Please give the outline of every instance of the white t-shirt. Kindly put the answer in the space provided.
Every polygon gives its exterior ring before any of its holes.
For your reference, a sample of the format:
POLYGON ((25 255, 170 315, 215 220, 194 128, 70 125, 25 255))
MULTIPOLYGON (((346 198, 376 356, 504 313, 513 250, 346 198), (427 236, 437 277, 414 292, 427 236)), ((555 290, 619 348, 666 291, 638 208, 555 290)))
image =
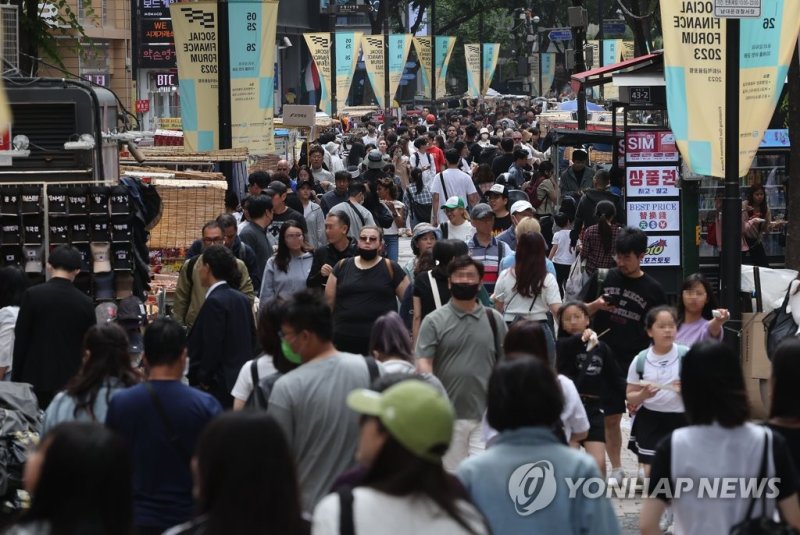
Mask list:
MULTIPOLYGON (((367 487, 356 487, 353 491, 353 518, 355 533, 380 533, 384 535, 403 534, 428 535, 461 535, 468 532, 430 499, 422 496, 406 497, 392 496, 367 487)), ((313 513, 312 535, 338 535, 340 531, 340 499, 338 494, 329 494, 319 502, 313 513)), ((458 501, 462 515, 476 534, 488 534, 480 515, 473 506, 464 501, 458 501)))
MULTIPOLYGON (((643 380, 665 385, 680 379, 680 360, 677 345, 673 344, 671 351, 663 356, 654 354, 652 347, 648 349, 643 374, 643 380)), ((659 390, 655 396, 644 401, 643 406, 649 410, 661 412, 681 413, 685 412, 683 402, 680 394, 669 390, 659 390)), ((627 384, 640 385, 640 379, 636 369, 637 356, 631 363, 628 371, 627 384)))
MULTIPOLYGON (((245 402, 249 397, 253 390, 251 367, 252 360, 248 360, 241 368, 237 379, 232 389, 231 394, 234 398, 245 402)), ((272 356, 263 353, 258 359, 257 367, 259 380, 264 378, 277 372, 273 364, 273 360, 272 356)))
MULTIPOLYGON (((399 230, 393 218, 392 225, 388 228, 384 229, 384 235, 399 235, 399 230)), ((390 202, 392 202, 398 214, 402 213, 403 210, 405 210, 405 205, 399 201, 395 200, 390 202)))
MULTIPOLYGON (((431 154, 426 152, 424 153, 417 151, 410 158, 412 167, 421 169, 427 166, 429 168, 423 171, 423 184, 430 188, 434 177, 436 174, 436 166, 431 154)), ((446 198, 441 201, 444 202, 446 198)))
POLYGON ((13 352, 15 340, 15 327, 19 311, 19 306, 8 306, 0 309, 0 367, 7 367, 6 374, 10 374, 13 360, 13 352))
POLYGON ((513 321, 518 316, 533 320, 547 320, 546 314, 549 310, 549 305, 562 303, 561 297, 556 278, 549 271, 546 275, 541 293, 536 299, 522 296, 515 291, 516 278, 513 267, 502 272, 499 277, 495 286, 494 293, 498 301, 502 302, 504 307, 504 320, 508 322, 513 321))
POLYGON ((467 174, 457 169, 446 169, 441 174, 436 174, 430 186, 431 195, 435 194, 439 194, 439 222, 447 221, 446 215, 442 207, 448 198, 452 196, 457 196, 463 199, 466 205, 470 194, 477 193, 477 191, 471 177, 467 174), (444 181, 444 189, 442 186, 442 178, 444 181))
POLYGON ((561 415, 561 419, 567 440, 568 441, 573 434, 587 432, 590 426, 586 412, 576 387, 571 379, 559 373, 557 377, 561 387, 564 399, 564 406, 561 415))
POLYGON ((445 219, 447 226, 447 239, 458 239, 468 243, 475 234, 475 228, 468 220, 459 225, 453 225, 449 220, 445 219))
POLYGON ((570 250, 570 230, 566 229, 563 229, 556 232, 553 236, 552 241, 553 245, 557 245, 558 248, 552 260, 555 264, 572 265, 576 259, 576 255, 575 252, 570 250))

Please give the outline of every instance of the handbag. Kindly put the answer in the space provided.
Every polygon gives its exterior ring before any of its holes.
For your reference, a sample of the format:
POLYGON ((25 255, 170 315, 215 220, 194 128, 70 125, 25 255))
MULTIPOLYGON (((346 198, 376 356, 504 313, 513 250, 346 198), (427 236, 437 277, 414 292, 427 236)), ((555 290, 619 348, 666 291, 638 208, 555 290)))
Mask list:
POLYGON ((586 260, 578 256, 571 266, 564 288, 565 294, 565 301, 569 301, 578 300, 587 278, 586 275, 586 260))
MULTIPOLYGON (((751 517, 756 501, 760 499, 755 496, 751 497, 745 518, 740 522, 732 526, 729 531, 729 535, 792 535, 798 533, 783 521, 776 521, 767 514, 767 508, 766 487, 761 494, 760 500, 762 507, 762 511, 760 516, 755 518, 751 517)), ((768 452, 772 442, 772 434, 770 430, 765 427, 765 437, 761 463, 759 471, 759 480, 763 481, 767 479, 767 466, 768 452)))
POLYGON ((787 311, 788 302, 792 292, 792 283, 787 289, 785 298, 781 306, 777 308, 764 317, 762 321, 766 331, 765 341, 767 352, 767 356, 771 359, 780 342, 787 338, 795 337, 799 326, 795 322, 792 314, 787 311))

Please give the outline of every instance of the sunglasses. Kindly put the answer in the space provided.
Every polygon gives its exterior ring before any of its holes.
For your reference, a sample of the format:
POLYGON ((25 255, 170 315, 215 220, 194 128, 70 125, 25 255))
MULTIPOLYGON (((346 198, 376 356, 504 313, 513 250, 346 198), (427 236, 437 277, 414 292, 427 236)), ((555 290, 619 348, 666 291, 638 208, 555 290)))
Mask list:
POLYGON ((374 243, 380 241, 380 238, 376 236, 359 236, 358 240, 363 242, 370 243, 374 243))

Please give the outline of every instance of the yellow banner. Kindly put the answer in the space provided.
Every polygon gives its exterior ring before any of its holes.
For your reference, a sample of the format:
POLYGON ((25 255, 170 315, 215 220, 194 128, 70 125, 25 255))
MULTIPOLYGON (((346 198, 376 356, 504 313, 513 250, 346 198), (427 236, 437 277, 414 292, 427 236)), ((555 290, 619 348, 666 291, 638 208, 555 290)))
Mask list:
POLYGON ((303 35, 311 56, 316 66, 320 80, 321 94, 320 103, 319 108, 330 115, 332 111, 331 94, 331 37, 329 33, 305 33, 303 35))
POLYGON ((274 149, 273 129, 274 107, 274 65, 278 2, 230 1, 228 6, 230 57, 231 112, 232 148, 248 148, 251 154, 263 155, 271 153, 274 149))
POLYGON ((432 37, 414 37, 413 41, 417 56, 419 60, 420 64, 419 74, 421 78, 422 86, 422 93, 425 98, 432 98, 432 65, 433 61, 432 54, 432 37))
POLYGON ((633 41, 629 41, 625 40, 627 41, 623 41, 622 48, 622 56, 624 60, 631 59, 635 57, 635 46, 633 41))
POLYGON ((218 149, 219 145, 217 28, 217 2, 194 2, 189 4, 185 3, 174 3, 170 5, 170 10, 177 54, 177 63, 180 81, 179 90, 184 141, 184 150, 188 152, 204 152, 218 149))
MULTIPOLYGON (((679 150, 691 170, 696 174, 720 177, 725 177, 725 156, 726 20, 714 17, 712 2, 693 0, 680 2, 661 2, 661 11, 663 24, 665 73, 670 122, 679 150)), ((762 0, 762 18, 740 20, 740 73, 739 102, 730 104, 739 107, 739 142, 738 175, 743 177, 747 173, 777 104, 800 29, 800 2, 793 0, 762 0)))
POLYGON ((361 43, 363 58, 368 78, 379 106, 382 108, 386 108, 385 97, 385 74, 386 66, 384 48, 384 35, 363 35, 361 43))
POLYGON ((472 98, 478 98, 480 95, 480 72, 481 68, 480 59, 480 44, 464 44, 467 81, 467 95, 472 98))

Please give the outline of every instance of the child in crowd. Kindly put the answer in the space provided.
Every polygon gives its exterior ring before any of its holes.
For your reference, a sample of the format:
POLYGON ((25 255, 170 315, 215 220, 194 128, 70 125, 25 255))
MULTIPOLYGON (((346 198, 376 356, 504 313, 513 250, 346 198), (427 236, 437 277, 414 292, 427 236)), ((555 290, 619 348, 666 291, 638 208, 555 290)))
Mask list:
POLYGON ((581 302, 568 302, 562 307, 559 317, 559 331, 560 337, 557 343, 557 371, 571 379, 577 389, 590 424, 587 438, 582 442, 582 446, 596 461, 601 474, 605 477, 605 434, 603 401, 611 391, 625 388, 621 382, 617 363, 610 348, 603 342, 598 340, 594 332, 589 328, 590 314, 585 304, 581 302))
POLYGON ((670 306, 658 306, 648 312, 645 323, 647 332, 652 341, 652 345, 638 354, 631 363, 627 377, 627 401, 630 406, 637 407, 635 420, 631 431, 631 438, 641 464, 645 465, 645 476, 649 476, 650 465, 657 446, 662 439, 678 428, 686 425, 683 401, 680 394, 680 372, 681 360, 688 351, 687 347, 675 343, 677 328, 677 312, 670 306))
POLYGON ((569 275, 570 269, 576 258, 576 250, 570 246, 570 232, 572 229, 572 221, 564 212, 560 212, 554 216, 555 223, 560 229, 553 235, 552 242, 552 246, 549 255, 549 259, 553 261, 556 272, 556 276, 562 299, 564 296, 564 286, 569 275))
POLYGON ((678 306, 678 329, 676 339, 678 343, 689 347, 701 341, 706 340, 722 341, 724 323, 730 318, 729 310, 716 308, 716 300, 708 280, 702 274, 696 273, 687 277, 681 289, 681 299, 678 306))

